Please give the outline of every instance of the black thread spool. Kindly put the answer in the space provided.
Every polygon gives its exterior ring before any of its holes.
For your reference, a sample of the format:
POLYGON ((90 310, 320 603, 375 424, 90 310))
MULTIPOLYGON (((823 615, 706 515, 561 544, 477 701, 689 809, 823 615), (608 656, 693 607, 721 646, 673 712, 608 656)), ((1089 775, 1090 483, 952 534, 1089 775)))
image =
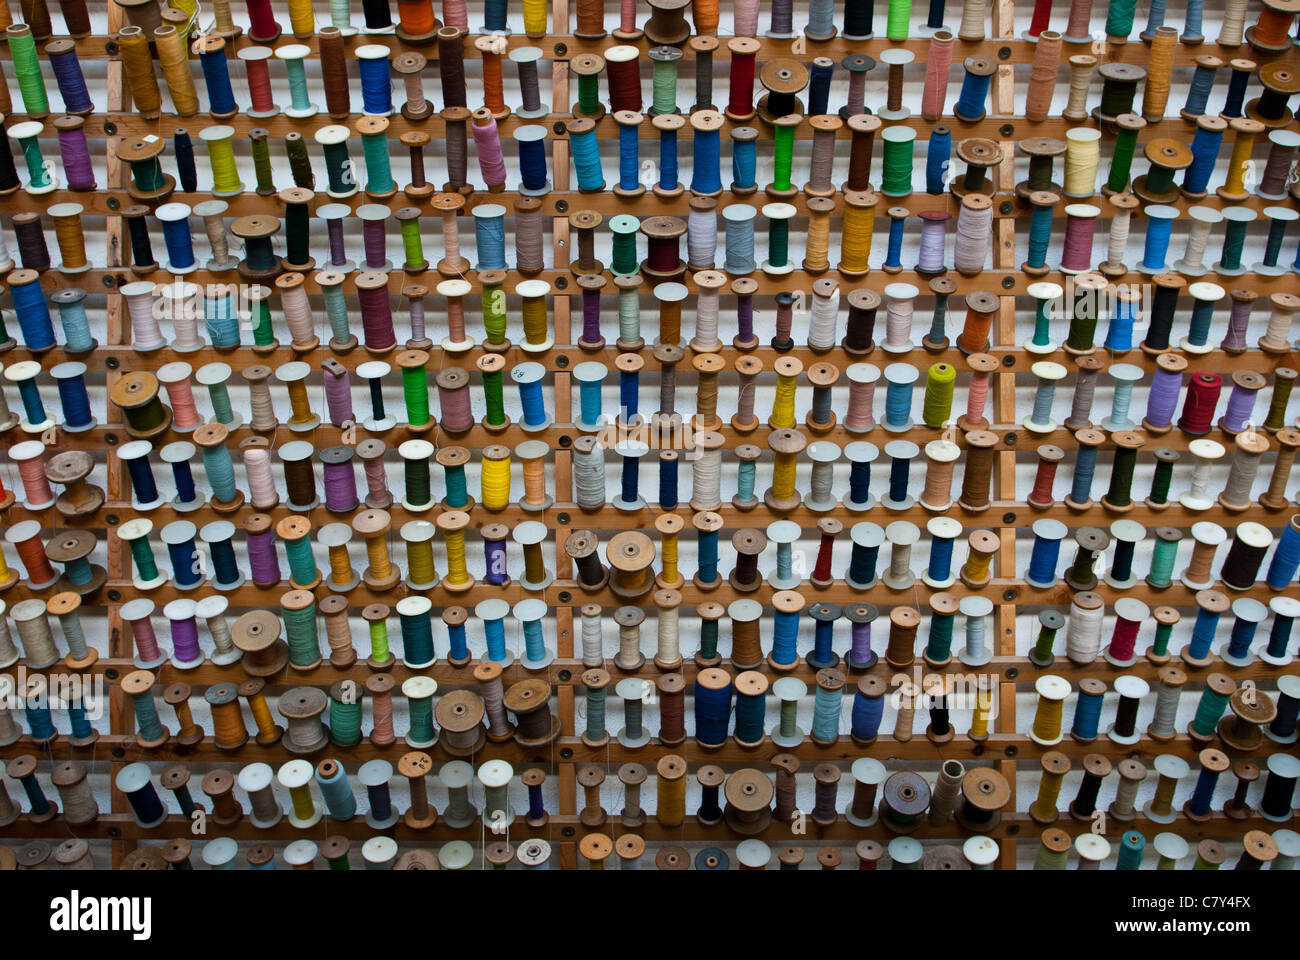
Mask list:
POLYGON ((1262 562, 1274 540, 1267 530, 1258 524, 1248 522, 1235 526, 1233 538, 1219 576, 1227 587, 1240 591, 1248 590, 1255 584, 1262 562))
POLYGON ((608 581, 609 574, 598 556, 599 540, 595 532, 588 530, 578 530, 571 533, 565 542, 565 551, 578 568, 579 579, 582 589, 593 592, 603 589, 608 581))
POLYGON ((39 214, 31 210, 13 214, 12 222, 19 253, 19 259, 23 268, 43 272, 51 268, 51 260, 39 214))
POLYGON ((390 9, 387 0, 362 0, 363 12, 367 32, 376 33, 390 32, 394 26, 391 17, 390 9))
POLYGON ((1290 66, 1279 61, 1262 65, 1257 72, 1264 89, 1260 96, 1248 102, 1245 106, 1246 115, 1265 124, 1270 130, 1290 125, 1294 115, 1288 104, 1289 97, 1300 91, 1300 73, 1290 66))
POLYGON ((289 505, 291 509, 303 511, 308 510, 316 506, 318 502, 316 478, 310 446, 305 444, 307 455, 302 457, 303 448, 293 447, 292 452, 284 449, 291 445, 287 444, 278 451, 283 465, 289 505), (292 455, 286 456, 289 451, 292 455))
POLYGON ((764 64, 759 73, 759 81, 767 92, 758 100, 757 111, 761 119, 770 124, 783 117, 804 114, 804 105, 797 95, 808 86, 809 73, 806 67, 797 61, 785 59, 773 59, 764 64))
POLYGON ((1083 776, 1076 796, 1069 806, 1069 815, 1078 822, 1088 822, 1092 817, 1096 809, 1097 799, 1103 779, 1111 773, 1112 767, 1111 762, 1105 756, 1098 754, 1088 754, 1083 761, 1083 776))
POLYGON ((1010 800, 1010 785, 1004 776, 992 768, 975 768, 965 774, 961 783, 962 801, 954 814, 958 823, 970 831, 978 833, 988 832, 999 824, 1002 811, 1010 800))
POLYGON ((1146 77, 1146 69, 1135 64, 1107 63, 1099 67, 1097 72, 1102 79, 1102 92, 1099 105, 1092 112, 1092 116, 1100 125, 1107 126, 1112 125, 1117 117, 1123 114, 1133 113, 1133 105, 1139 83, 1146 77))
POLYGON ((928 784, 921 775, 908 771, 901 771, 888 777, 882 786, 879 811, 882 824, 893 833, 902 834, 913 832, 919 826, 921 816, 929 806, 931 794, 928 784))
POLYGON ((939 681, 927 691, 927 695, 930 700, 930 705, 928 709, 930 720, 926 730, 926 736, 932 743, 941 744, 950 742, 953 738, 954 732, 950 719, 950 710, 947 689, 939 681))
POLYGON ((875 348, 874 333, 877 312, 881 303, 881 297, 876 292, 865 289, 855 289, 847 294, 848 315, 845 335, 841 345, 845 352, 854 356, 862 356, 870 353, 875 348))
POLYGON ((1182 277, 1172 274, 1162 274, 1154 277, 1155 290, 1152 295, 1151 317, 1146 336, 1140 346, 1143 352, 1151 356, 1162 354, 1169 349, 1171 331, 1179 294, 1186 282, 1182 277))
POLYGON ((20 189, 21 183, 13 160, 12 149, 7 132, 4 117, 0 114, 0 196, 10 195, 20 189))

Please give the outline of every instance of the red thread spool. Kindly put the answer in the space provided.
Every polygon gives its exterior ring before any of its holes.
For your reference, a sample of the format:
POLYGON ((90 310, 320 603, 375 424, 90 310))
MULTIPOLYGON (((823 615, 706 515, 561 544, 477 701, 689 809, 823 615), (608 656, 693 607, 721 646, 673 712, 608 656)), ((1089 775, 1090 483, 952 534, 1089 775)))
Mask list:
POLYGON ((1029 37, 1036 38, 1049 27, 1052 4, 1051 0, 1035 0, 1030 26, 1028 32, 1029 37))
POLYGON ((1208 372, 1201 372, 1194 375, 1188 385, 1183 407, 1182 415, 1178 423, 1179 428, 1187 435, 1202 436, 1210 433, 1222 386, 1222 380, 1219 375, 1208 372))
POLYGON ((388 279, 386 274, 381 272, 365 272, 358 275, 355 281, 359 298, 366 349, 372 352, 382 352, 391 349, 396 343, 388 289, 388 279))
MULTIPOLYGON (((46 555, 45 548, 40 538, 39 524, 33 523, 34 530, 28 539, 14 542, 15 548, 27 572, 29 584, 50 585, 58 578, 46 555)), ((11 529, 11 533, 17 530, 17 526, 11 529)))
POLYGON ((1027 499, 1031 506, 1042 508, 1050 507, 1054 502, 1053 492, 1055 479, 1059 464, 1064 457, 1064 451, 1060 448, 1049 444, 1038 448, 1038 464, 1033 488, 1027 499))
POLYGON ((251 104, 251 115, 256 116, 266 115, 276 112, 276 106, 272 90, 269 69, 269 57, 254 55, 249 51, 268 49, 263 47, 241 51, 241 59, 245 65, 247 82, 251 104))
POLYGON ((640 113, 642 108, 642 99, 639 60, 639 52, 635 47, 625 46, 611 47, 605 51, 611 111, 628 110, 640 113))
POLYGON ((270 0, 247 0, 246 4, 250 22, 249 37, 257 43, 268 43, 280 37, 281 29, 275 19, 271 5, 270 0))
POLYGON ((819 521, 820 535, 818 553, 811 580, 819 584, 832 582, 832 573, 831 569, 833 546, 836 534, 839 530, 840 523, 832 518, 825 518, 833 521, 829 524, 819 521))
POLYGON ((736 38, 728 41, 728 47, 732 55, 730 67, 728 104, 725 110, 726 115, 733 120, 743 121, 752 118, 755 112, 753 101, 757 52, 759 48, 758 40, 750 38, 736 38))
MULTIPOLYGON (((1126 604, 1122 601, 1115 606, 1116 621, 1111 641, 1106 653, 1107 659, 1114 663, 1126 663, 1132 661, 1141 621, 1150 613, 1144 604, 1126 604)), ((1122 598, 1127 601, 1133 598, 1122 598)))

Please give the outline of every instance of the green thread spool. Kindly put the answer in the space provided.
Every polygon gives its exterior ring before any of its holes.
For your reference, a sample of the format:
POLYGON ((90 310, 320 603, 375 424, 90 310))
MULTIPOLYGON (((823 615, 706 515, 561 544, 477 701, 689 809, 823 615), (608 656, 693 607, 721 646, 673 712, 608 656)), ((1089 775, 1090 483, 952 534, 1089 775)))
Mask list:
POLYGON ((1112 0, 1108 8, 1108 14, 1105 28, 1108 37, 1127 39, 1132 31, 1136 4, 1136 0, 1112 0))
POLYGON ((1160 611, 1167 608, 1157 608, 1156 613, 1157 624, 1153 641, 1148 657, 1152 659, 1158 658, 1162 659, 1168 656, 1170 641, 1172 637, 1174 624, 1177 619, 1177 614, 1172 618, 1162 618, 1160 611))
POLYGON ((652 116, 656 114, 678 114, 676 98, 678 77, 678 62, 683 54, 675 47, 662 46, 651 49, 649 56, 653 63, 652 78, 652 116))
MULTIPOLYGON (((1204 688, 1190 729, 1201 737, 1208 739, 1214 736, 1218 722, 1227 707, 1230 694, 1215 689, 1208 683, 1204 688)), ((1235 686, 1231 680, 1225 686, 1235 686)))
POLYGON ((33 121, 16 124, 9 131, 9 135, 18 140, 29 175, 28 192, 46 192, 55 188, 56 184, 47 168, 37 137, 43 130, 43 125, 33 121))
POLYGON ((1032 661, 1040 665, 1050 664, 1053 660, 1053 648, 1057 634, 1064 621, 1063 617, 1056 611, 1046 611, 1040 617, 1040 629, 1031 656, 1032 661))
POLYGON ((594 743, 603 743, 608 737, 605 727, 606 703, 606 694, 605 685, 608 681, 608 676, 601 671, 600 678, 605 681, 596 686, 587 685, 585 692, 586 712, 586 728, 584 740, 594 743))
POLYGON ((888 7, 886 37, 891 41, 902 41, 908 38, 911 14, 911 0, 890 0, 888 7))
POLYGON ((1149 573, 1146 579, 1149 586, 1158 589, 1170 587, 1180 536, 1177 531, 1172 531, 1167 528, 1157 528, 1153 546, 1153 550, 1149 573), (1176 536, 1169 536, 1170 531, 1176 536))
POLYGON ((496 274, 498 271, 486 271, 481 273, 479 279, 484 284, 481 295, 483 320, 486 336, 486 343, 496 346, 504 346, 507 342, 505 338, 506 320, 506 298, 501 281, 490 282, 484 278, 489 274, 496 274))
POLYGON ((578 75, 578 105, 577 114, 584 116, 594 116, 601 113, 598 78, 598 73, 586 73, 578 75))
POLYGON ((638 218, 623 213, 610 218, 609 225, 612 236, 611 272, 616 276, 629 276, 637 273, 639 268, 637 253, 636 236, 640 226, 638 218))
POLYGON ((641 341, 640 330, 639 298, 636 286, 620 288, 619 295, 618 308, 619 342, 625 344, 635 344, 641 341))
POLYGON ((408 423, 413 426, 423 426, 430 423, 429 393, 426 366, 428 355, 422 351, 406 351, 397 358, 398 365, 402 367, 401 373, 404 399, 407 411, 408 423))
POLYGON ((348 314, 346 301, 342 286, 344 274, 333 271, 324 271, 314 276, 320 287, 324 302, 327 321, 331 329, 331 338, 334 343, 345 344, 350 342, 352 335, 350 331, 348 314))
POLYGON ((352 681, 348 681, 351 689, 351 696, 345 696, 344 682, 340 681, 329 687, 329 725, 330 739, 336 746, 347 747, 356 745, 361 739, 362 702, 359 693, 359 685, 352 681))
POLYGON ((898 197, 910 195, 913 169, 913 151, 915 139, 915 131, 909 127, 896 125, 886 128, 881 135, 884 146, 882 186, 881 192, 888 196, 898 197))
POLYGON ((1107 184, 1108 189, 1121 193, 1127 188, 1130 178, 1131 166, 1137 142, 1139 127, 1146 124, 1134 115, 1124 115, 1139 121, 1138 126, 1118 123, 1107 184))
POLYGON ((793 189, 791 180, 792 174, 793 150, 795 127, 800 118, 794 118, 796 123, 777 122, 774 127, 774 156, 773 189, 780 192, 788 192, 793 189))
POLYGON ((1167 455, 1174 452, 1169 450, 1163 454, 1158 450, 1156 454, 1156 461, 1150 493, 1147 499, 1149 504, 1164 504, 1168 502, 1168 496, 1171 485, 1173 466, 1176 454, 1172 457, 1167 455))
POLYGON ((1219 868, 1219 862, 1213 862, 1205 859, 1202 854, 1200 847, 1198 845, 1198 852, 1192 869, 1195 871, 1217 871, 1219 868))
POLYGON ((311 189, 315 188, 314 175, 305 140, 296 131, 292 131, 284 137, 284 146, 291 175, 295 186, 311 189))
POLYGON ((226 125, 216 125, 200 131, 200 137, 207 145, 208 157, 213 179, 212 193, 216 196, 227 197, 241 194, 244 190, 244 186, 238 175, 231 138, 234 134, 234 128, 226 125))
POLYGON ((314 262, 310 255, 309 234, 309 226, 310 218, 309 205, 314 197, 313 192, 300 188, 290 188, 280 192, 279 196, 285 205, 284 221, 285 225, 286 252, 285 261, 288 265, 310 269, 314 262))
POLYGON ((1268 413, 1264 423, 1266 429, 1275 432, 1286 426, 1285 415, 1296 377, 1296 372, 1288 368, 1279 368, 1274 371, 1275 377, 1268 413))
MULTIPOLYGON (((431 745, 436 739, 431 695, 414 697, 408 694, 408 712, 410 727, 406 740, 409 745, 431 745)), ((403 692, 406 693, 406 685, 419 678, 412 678, 403 684, 403 692)))
POLYGON ((269 149, 268 131, 260 128, 249 131, 250 151, 253 163, 256 183, 256 192, 263 196, 269 196, 276 193, 269 149))
POLYGON ((363 117, 356 126, 362 140, 362 150, 367 174, 366 193, 373 197, 390 197, 396 190, 396 185, 392 177, 386 133, 390 122, 384 117, 363 117))
POLYGON ((302 536, 287 537, 278 529, 284 544, 289 565, 291 582, 302 589, 314 584, 320 577, 313 555, 309 536, 305 532, 302 536))
POLYGON ((427 455, 423 457, 414 457, 404 458, 404 484, 406 492, 406 503, 423 508, 431 503, 430 488, 430 472, 427 455))
POLYGON ((157 580, 159 576, 159 571, 153 553, 146 536, 141 536, 130 541, 130 549, 132 557, 139 579, 145 582, 157 580))
POLYGON ((1241 257, 1247 230, 1248 224, 1256 218, 1254 211, 1237 208, 1230 208, 1224 211, 1225 232, 1220 262, 1215 269, 1239 270, 1241 266, 1241 257))
POLYGON ((49 104, 35 43, 30 26, 23 24, 15 24, 6 28, 6 35, 13 62, 13 68, 24 104, 25 112, 32 118, 42 118, 49 114, 49 104))
POLYGON ((274 345, 275 341, 269 304, 270 288, 256 284, 250 292, 250 319, 253 329, 254 346, 270 347, 274 345))
POLYGON ((427 261, 424 256, 419 226, 419 211, 415 208, 402 208, 395 215, 399 222, 405 259, 405 268, 412 271, 424 270, 427 266, 427 261))
POLYGON ((951 614, 941 614, 932 609, 930 632, 925 653, 925 657, 929 662, 937 664, 945 663, 950 659, 955 617, 951 614))
POLYGON ((387 663, 391 656, 388 641, 388 635, 386 619, 378 619, 369 621, 369 633, 371 648, 370 660, 378 664, 387 663))
MULTIPOLYGON (((228 426, 234 421, 234 415, 228 392, 226 380, 215 380, 207 383, 210 401, 216 421, 228 426)), ((225 374, 229 376, 229 367, 225 374)))
POLYGON ((1130 446, 1116 446, 1112 467, 1110 485, 1107 493, 1103 499, 1104 503, 1116 507, 1126 507, 1132 504, 1131 488, 1137 459, 1137 448, 1130 446))
POLYGON ((1107 283, 1103 278, 1092 276, 1096 279, 1081 278, 1075 284, 1074 307, 1072 311, 1066 343, 1069 348, 1081 353, 1091 350, 1095 345, 1095 333, 1105 301, 1105 292, 1107 283))
POLYGON ((281 604, 281 614, 284 624, 290 664, 300 668, 311 668, 320 662, 320 646, 317 625, 315 600, 304 591, 293 591, 304 594, 302 605, 298 605, 301 599, 296 597, 291 601, 296 606, 285 606, 285 599, 281 604))
POLYGON ((1164 166, 1152 161, 1144 180, 1143 192, 1147 195, 1159 195, 1168 193, 1173 187, 1173 181, 1175 172, 1173 168, 1164 166))
POLYGON ((769 252, 768 261, 764 265, 764 269, 770 272, 787 272, 790 268, 788 253, 789 247, 789 222, 795 211, 793 205, 782 203, 766 204, 763 208, 764 215, 768 217, 768 240, 769 252))
POLYGON ((503 362, 480 363, 486 410, 484 421, 485 425, 492 428, 503 428, 507 422, 504 410, 503 383, 503 362))
POLYGON ((954 367, 945 363, 935 363, 928 370, 923 409, 923 422, 932 429, 937 429, 950 419, 955 384, 956 372, 954 367))
POLYGON ((348 128, 341 125, 330 125, 317 130, 314 136, 317 142, 322 145, 327 173, 329 195, 336 198, 342 198, 354 195, 358 189, 347 147, 347 140, 351 134, 348 128))
POLYGON ((161 151, 161 142, 159 142, 159 150, 146 159, 129 161, 133 181, 137 190, 142 193, 151 193, 162 190, 167 184, 167 179, 163 172, 158 156, 161 151))

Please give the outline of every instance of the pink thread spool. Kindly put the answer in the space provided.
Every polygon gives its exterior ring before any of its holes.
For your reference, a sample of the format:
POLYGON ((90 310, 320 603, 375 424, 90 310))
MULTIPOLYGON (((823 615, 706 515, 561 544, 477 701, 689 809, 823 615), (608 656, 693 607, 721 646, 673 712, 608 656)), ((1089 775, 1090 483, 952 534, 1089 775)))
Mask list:
POLYGON ((1091 271, 1091 256, 1096 223, 1101 211, 1097 206, 1089 204, 1069 204, 1064 208, 1067 219, 1061 266, 1061 272, 1072 274, 1091 271))

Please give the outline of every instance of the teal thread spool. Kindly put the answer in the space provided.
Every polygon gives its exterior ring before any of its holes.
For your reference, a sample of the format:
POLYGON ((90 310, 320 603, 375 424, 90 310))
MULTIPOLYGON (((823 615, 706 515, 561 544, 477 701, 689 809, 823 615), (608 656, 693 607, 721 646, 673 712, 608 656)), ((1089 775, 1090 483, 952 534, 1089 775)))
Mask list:
POLYGON ((1255 210, 1239 207, 1229 207, 1223 210, 1223 217, 1225 228, 1223 243, 1219 261, 1213 266, 1216 273, 1227 276, 1237 276, 1243 274, 1245 270, 1241 263, 1241 256, 1249 224, 1258 218, 1255 210))
MULTIPOLYGON (((349 820, 356 814, 357 804, 347 776, 341 764, 334 759, 325 759, 316 766, 315 778, 330 815, 334 820, 343 821, 349 820)), ((290 861, 290 843, 285 850, 285 860, 290 861)), ((333 732, 333 722, 331 728, 333 732)))
POLYGON ((155 675, 147 670, 135 670, 123 677, 121 683, 122 690, 131 698, 137 730, 136 740, 139 745, 146 748, 159 746, 167 740, 169 733, 160 720, 152 693, 155 682, 155 675))
POLYGON ((1116 870, 1139 870, 1146 844, 1145 837, 1136 830, 1125 831, 1122 837, 1116 870))
POLYGON ((153 528, 153 522, 146 518, 135 518, 120 525, 118 532, 119 538, 128 542, 135 570, 133 582, 137 589, 152 589, 166 581, 160 572, 148 537, 153 528))
POLYGON ((296 669, 305 670, 316 668, 321 661, 316 605, 314 596, 307 589, 296 589, 283 594, 280 600, 281 617, 285 627, 285 637, 289 650, 289 664, 296 669))
POLYGON ((930 625, 930 633, 924 653, 924 658, 929 665, 936 668, 942 667, 951 661, 951 648, 954 630, 955 616, 958 609, 958 601, 953 595, 946 593, 934 593, 930 599, 931 614, 930 625))
POLYGON ((605 746, 610 739, 605 725, 607 689, 611 679, 609 673, 602 669, 592 669, 584 672, 581 677, 585 692, 586 727, 582 737, 584 743, 591 748, 599 748, 605 746))
POLYGON ((828 745, 836 743, 838 739, 842 708, 842 690, 844 683, 844 678, 838 671, 831 669, 818 670, 816 677, 817 689, 814 701, 814 715, 811 733, 811 738, 819 744, 828 745))
POLYGON ((1149 660, 1156 663, 1165 663, 1169 658, 1169 644, 1172 637, 1174 627, 1180 620, 1180 614, 1174 607, 1160 606, 1153 609, 1153 615, 1156 621, 1155 634, 1151 645, 1146 654, 1149 660))
POLYGON ((1030 283, 1027 289, 1028 294, 1035 299, 1035 322, 1033 335, 1024 345, 1024 349, 1033 353, 1045 354, 1055 352, 1058 347, 1049 335, 1050 325, 1054 310, 1054 306, 1064 294, 1063 288, 1058 284, 1045 281, 1030 283))
POLYGON ((1158 527, 1155 531, 1151 564, 1146 583, 1154 589, 1164 589, 1170 586, 1172 582, 1173 571, 1179 543, 1182 538, 1181 530, 1170 527, 1158 527))
POLYGON ((368 196, 375 199, 385 199, 394 195, 397 188, 392 176, 389 155, 387 133, 390 123, 386 117, 372 116, 363 116, 355 125, 356 130, 361 137, 363 154, 366 169, 367 179, 365 191, 368 196))
POLYGON ((432 665, 436 658, 432 634, 431 610, 433 605, 427 597, 419 596, 408 596, 398 602, 395 609, 398 615, 403 644, 403 660, 409 669, 423 669, 432 665))
POLYGON ((289 44, 275 49, 275 56, 284 63, 290 92, 291 105, 283 109, 286 115, 295 118, 308 118, 316 115, 318 109, 310 100, 305 72, 304 60, 310 52, 310 47, 304 44, 289 44))
MULTIPOLYGON (((610 218, 609 227, 612 237, 612 252, 610 270, 617 277, 637 274, 639 267, 636 238, 640 227, 640 219, 627 214, 620 214, 610 218)), ((620 300, 620 324, 622 315, 622 305, 620 300)))
POLYGON ((1235 682, 1222 673, 1211 673, 1207 679, 1195 715, 1188 728, 1188 734, 1198 741, 1204 743, 1215 737, 1218 722, 1227 708, 1229 699, 1236 688, 1235 682))
POLYGON ((321 577, 314 558, 310 538, 311 523, 305 516, 288 516, 276 523, 275 533, 283 542, 290 569, 290 583, 295 590, 306 591, 312 590, 320 583, 321 577))
POLYGON ((331 330, 331 343, 340 347, 356 346, 356 337, 351 331, 348 310, 342 285, 346 275, 340 271, 328 270, 316 273, 313 278, 320 287, 325 307, 326 318, 331 330))
POLYGON ((435 455, 437 462, 443 467, 446 492, 445 504, 448 508, 458 510, 468 510, 473 504, 469 496, 464 466, 469 462, 470 454, 467 448, 456 446, 438 448, 435 455))
POLYGON ((355 746, 361 739, 362 698, 360 685, 353 681, 338 681, 329 687, 329 722, 330 740, 335 746, 346 747, 355 746))
POLYGON ((355 195, 359 189, 346 144, 352 132, 347 127, 335 124, 320 128, 314 135, 316 142, 321 145, 324 153, 328 177, 327 194, 336 199, 342 199, 355 195))
POLYGON ((762 265, 763 272, 770 275, 785 275, 791 273, 794 266, 789 257, 789 238, 790 222, 798 211, 791 203, 771 203, 763 206, 762 212, 768 219, 768 233, 769 253, 768 258, 762 265))
POLYGON ((697 605, 696 611, 700 621, 700 631, 699 648, 694 658, 698 666, 714 666, 721 661, 718 653, 719 623, 721 618, 726 612, 726 608, 720 603, 710 601, 697 605))
POLYGON ((36 121, 25 121, 13 125, 8 130, 9 136, 18 142, 29 176, 29 181, 25 189, 29 194, 38 195, 52 192, 58 188, 58 181, 52 174, 53 166, 43 158, 38 139, 44 130, 44 125, 36 121))
POLYGON ((1125 42, 1132 32, 1136 5, 1136 0, 1118 0, 1109 4, 1105 29, 1108 37, 1117 42, 1125 42))
POLYGON ((404 681, 401 688, 408 701, 409 728, 405 740, 408 746, 417 749, 422 749, 432 745, 438 740, 438 730, 435 725, 432 698, 437 689, 437 683, 433 678, 425 676, 415 676, 404 681))

